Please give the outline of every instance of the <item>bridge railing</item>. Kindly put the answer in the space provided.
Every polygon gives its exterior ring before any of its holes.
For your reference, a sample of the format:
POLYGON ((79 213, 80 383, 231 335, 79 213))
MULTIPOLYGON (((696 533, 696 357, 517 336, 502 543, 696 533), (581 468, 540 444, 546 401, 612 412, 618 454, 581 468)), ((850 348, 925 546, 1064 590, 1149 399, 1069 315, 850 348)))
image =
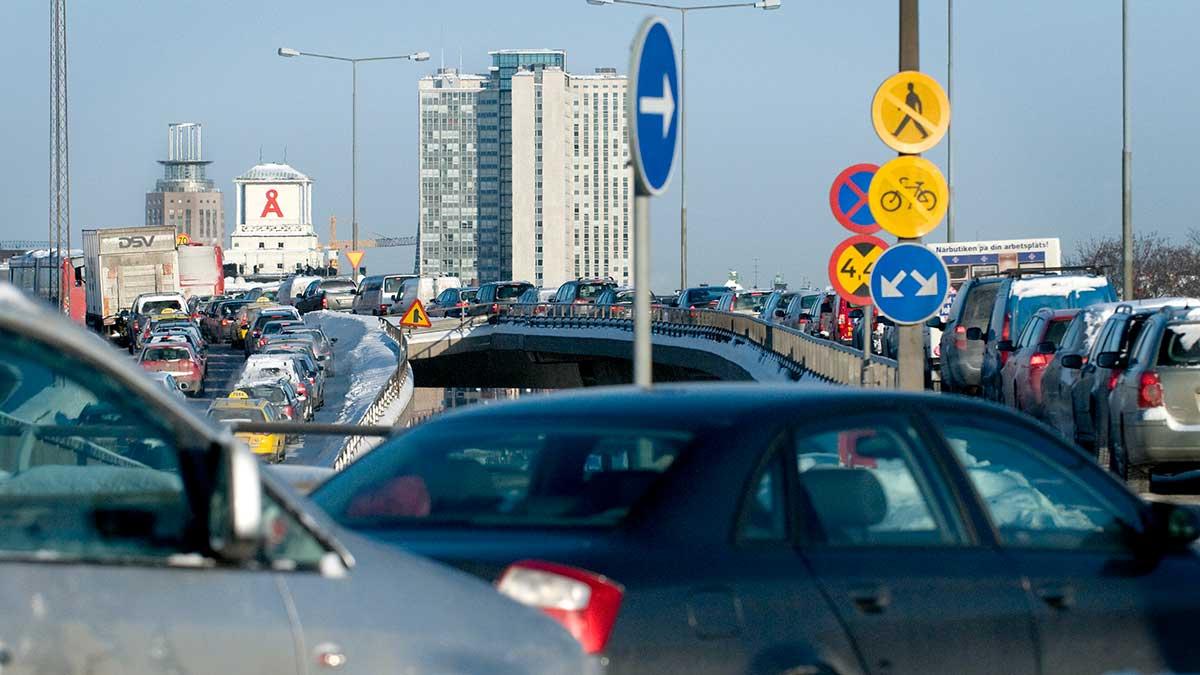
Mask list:
MULTIPOLYGON (((793 371, 804 371, 828 381, 841 384, 874 388, 892 388, 896 387, 897 365, 895 360, 873 355, 865 359, 862 351, 788 327, 766 322, 754 316, 703 309, 689 309, 653 306, 651 310, 652 333, 663 335, 688 335, 722 341, 738 337, 783 360, 793 371)), ((620 305, 543 303, 502 305, 495 319, 500 322, 519 321, 535 325, 611 327, 632 332, 632 307, 620 305)))

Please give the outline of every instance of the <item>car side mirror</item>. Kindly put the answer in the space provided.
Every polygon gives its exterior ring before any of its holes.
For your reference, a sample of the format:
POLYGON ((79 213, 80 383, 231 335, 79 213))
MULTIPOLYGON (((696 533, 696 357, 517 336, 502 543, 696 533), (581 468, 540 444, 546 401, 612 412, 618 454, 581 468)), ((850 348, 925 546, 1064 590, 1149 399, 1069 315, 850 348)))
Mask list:
POLYGON ((1057 346, 1054 342, 1048 341, 1043 341, 1037 345, 1037 354, 1047 355, 1054 354, 1057 350, 1057 346))
POLYGON ((211 548, 224 558, 231 560, 244 560, 256 554, 260 546, 262 527, 262 487, 258 461, 242 442, 235 442, 220 449, 219 473, 214 490, 210 499, 210 520, 209 527, 211 548))
POLYGON ((925 325, 930 328, 940 329, 944 329, 945 325, 946 325, 944 321, 942 321, 940 317, 936 316, 929 319, 925 322, 925 325))
POLYGON ((1059 360, 1063 368, 1078 370, 1082 368, 1083 364, 1083 358, 1081 354, 1064 354, 1059 360))
POLYGON ((1151 514, 1150 523, 1150 534, 1154 541, 1169 550, 1187 548, 1200 537, 1200 515, 1194 506, 1155 501, 1150 503, 1151 514))
POLYGON ((849 311, 849 317, 856 320, 864 318, 864 311, 860 308, 856 308, 849 311))
POLYGON ((1102 352, 1096 356, 1096 365, 1102 368, 1111 369, 1117 367, 1120 360, 1120 356, 1118 352, 1102 352))
POLYGON ((1017 350, 1014 344, 1011 340, 1001 340, 996 343, 996 350, 1000 352, 1013 352, 1017 350))
POLYGON ((339 338, 335 337, 333 337, 329 339, 331 343, 337 343, 339 338))
POLYGON ((965 336, 968 341, 984 341, 984 336, 983 331, 978 327, 972 327, 967 329, 965 336))

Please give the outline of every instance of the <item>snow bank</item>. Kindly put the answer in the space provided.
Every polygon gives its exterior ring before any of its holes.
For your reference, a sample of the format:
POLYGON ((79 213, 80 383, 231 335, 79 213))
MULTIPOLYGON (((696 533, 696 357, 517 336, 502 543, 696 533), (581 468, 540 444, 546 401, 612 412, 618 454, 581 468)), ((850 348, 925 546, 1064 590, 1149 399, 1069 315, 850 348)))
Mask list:
POLYGON ((336 423, 357 423, 396 370, 399 348, 382 330, 377 318, 336 312, 318 311, 305 315, 305 323, 320 327, 328 337, 338 339, 335 348, 337 373, 350 376, 349 386, 336 417, 336 423), (352 344, 348 353, 341 350, 352 344))

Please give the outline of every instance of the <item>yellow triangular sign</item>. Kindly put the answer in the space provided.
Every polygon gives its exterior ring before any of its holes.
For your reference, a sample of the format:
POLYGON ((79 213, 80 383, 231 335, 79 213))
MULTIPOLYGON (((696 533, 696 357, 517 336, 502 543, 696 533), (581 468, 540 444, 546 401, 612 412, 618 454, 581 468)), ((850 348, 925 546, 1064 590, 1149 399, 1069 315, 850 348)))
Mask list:
POLYGON ((413 328, 427 328, 431 327, 431 323, 423 305, 418 298, 407 309, 400 322, 401 326, 413 328))
POLYGON ((358 269, 365 252, 360 250, 347 250, 345 254, 349 262, 352 269, 358 269))

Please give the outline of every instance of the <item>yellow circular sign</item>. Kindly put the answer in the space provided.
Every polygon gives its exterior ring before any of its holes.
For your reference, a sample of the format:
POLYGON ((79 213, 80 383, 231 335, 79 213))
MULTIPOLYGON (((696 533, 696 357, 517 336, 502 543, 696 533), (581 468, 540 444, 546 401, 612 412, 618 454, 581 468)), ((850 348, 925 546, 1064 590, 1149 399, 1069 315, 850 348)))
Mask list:
POLYGON ((870 281, 874 263, 889 246, 886 242, 876 237, 868 235, 856 235, 845 240, 835 247, 828 264, 828 274, 830 282, 839 295, 851 303, 860 304, 867 304, 871 303, 870 288, 870 281))
POLYGON ((255 300, 256 303, 262 303, 264 304, 272 302, 270 298, 266 296, 261 296, 255 300))
POLYGON ((177 246, 182 246, 190 244, 190 237, 186 233, 182 233, 177 235, 176 240, 177 246))
POLYGON ((875 94, 871 108, 873 125, 877 134, 884 143, 898 152, 915 154, 923 152, 933 147, 944 137, 950 122, 950 104, 945 92, 938 82, 926 74, 916 71, 902 71, 884 81, 875 94))
POLYGON ((229 394, 228 398, 233 399, 248 399, 249 395, 244 391, 239 390, 235 390, 229 394))
POLYGON ((906 156, 894 159, 883 165, 873 178, 868 191, 869 206, 878 224, 886 231, 900 238, 915 238, 920 237, 936 229, 946 214, 949 201, 949 192, 946 180, 936 165, 922 157, 906 156))

